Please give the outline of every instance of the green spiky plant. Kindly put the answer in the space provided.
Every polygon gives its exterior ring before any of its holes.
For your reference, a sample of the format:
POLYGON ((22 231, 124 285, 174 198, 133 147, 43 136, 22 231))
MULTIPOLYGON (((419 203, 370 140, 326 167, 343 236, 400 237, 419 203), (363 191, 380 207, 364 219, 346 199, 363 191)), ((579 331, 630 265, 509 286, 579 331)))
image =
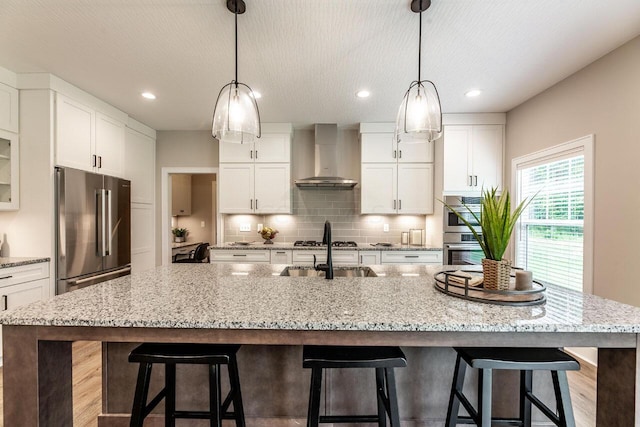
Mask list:
POLYGON ((512 212, 510 194, 506 190, 497 196, 497 188, 490 188, 492 189, 482 191, 481 214, 479 218, 466 204, 462 203, 463 205, 474 218, 481 227, 482 235, 478 234, 473 227, 462 215, 449 205, 442 201, 441 202, 451 210, 471 231, 483 250, 485 258, 497 261, 502 260, 517 220, 533 198, 523 200, 512 212))

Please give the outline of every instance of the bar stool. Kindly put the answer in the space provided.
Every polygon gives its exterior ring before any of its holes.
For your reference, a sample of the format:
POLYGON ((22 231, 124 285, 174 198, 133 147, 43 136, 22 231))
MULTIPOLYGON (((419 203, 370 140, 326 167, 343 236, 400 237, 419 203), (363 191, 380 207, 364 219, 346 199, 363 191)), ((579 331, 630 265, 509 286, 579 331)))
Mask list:
POLYGON ((580 370, 579 362, 568 354, 556 348, 455 348, 457 356, 445 427, 453 427, 460 423, 468 424, 473 423, 480 427, 490 427, 494 423, 531 427, 531 402, 558 427, 575 427, 566 370, 580 370), (517 419, 491 418, 492 389, 492 369, 505 370, 520 370, 520 413, 517 419), (552 411, 532 393, 532 374, 534 370, 547 370, 551 372, 554 387, 558 416, 552 411), (463 393, 464 378, 467 365, 479 369, 478 392, 478 410, 476 411, 463 393), (470 416, 458 416, 458 411, 461 402, 470 416))
POLYGON ((165 426, 175 426, 176 418, 203 419, 209 419, 211 427, 221 427, 221 419, 234 419, 237 427, 245 427, 245 423, 236 357, 240 345, 178 344, 144 343, 133 350, 128 357, 129 362, 140 363, 130 425, 132 427, 142 427, 145 417, 165 398, 165 426), (210 408, 209 412, 201 411, 179 411, 175 409, 176 387, 176 364, 204 364, 209 365, 209 388, 210 408), (153 363, 160 363, 165 365, 165 387, 147 404, 148 393, 152 367, 153 363), (228 371, 230 383, 230 392, 221 404, 220 365, 228 365, 228 371), (228 411, 232 402, 234 412, 228 411))
POLYGON ((369 347, 325 346, 303 346, 303 368, 312 368, 307 427, 318 427, 319 423, 347 423, 378 422, 379 427, 385 427, 387 414, 389 418, 391 427, 400 427, 394 372, 394 367, 406 367, 406 358, 400 347, 369 347), (320 416, 320 404, 323 370, 328 368, 375 368, 378 411, 376 415, 330 415, 320 416))

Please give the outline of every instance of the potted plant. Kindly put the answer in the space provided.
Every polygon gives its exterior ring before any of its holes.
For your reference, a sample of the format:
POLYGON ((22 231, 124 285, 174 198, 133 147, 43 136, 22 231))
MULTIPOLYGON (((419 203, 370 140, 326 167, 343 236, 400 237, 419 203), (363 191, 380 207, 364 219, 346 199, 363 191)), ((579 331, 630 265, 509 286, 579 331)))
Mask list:
POLYGON ((276 229, 266 226, 259 230, 258 232, 265 241, 264 244, 273 244, 272 240, 276 235, 279 231, 276 229))
POLYGON ((483 286, 488 289, 508 290, 509 286, 511 265, 511 260, 502 259, 508 245, 517 220, 532 199, 524 199, 512 212, 510 194, 506 190, 499 195, 497 193, 497 187, 482 191, 481 211, 480 218, 462 202, 482 229, 480 235, 460 212, 443 202, 471 231, 484 252, 485 257, 482 261, 484 281, 483 286))
POLYGON ((172 228, 172 233, 174 237, 174 242, 178 243, 183 242, 185 241, 188 230, 185 228, 172 228))

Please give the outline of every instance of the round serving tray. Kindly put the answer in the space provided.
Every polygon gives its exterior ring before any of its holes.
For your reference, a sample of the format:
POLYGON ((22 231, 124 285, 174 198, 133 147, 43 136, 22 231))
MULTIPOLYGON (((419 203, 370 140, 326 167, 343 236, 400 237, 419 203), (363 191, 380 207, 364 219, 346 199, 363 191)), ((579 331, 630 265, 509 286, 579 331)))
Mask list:
MULTIPOLYGON (((493 304, 513 306, 529 306, 542 304, 547 300, 545 295, 546 285, 534 280, 532 289, 523 291, 517 290, 500 290, 484 289, 482 285, 474 286, 470 286, 468 281, 461 283, 452 280, 449 276, 455 273, 454 271, 444 271, 436 274, 434 287, 441 292, 456 297, 473 301, 493 304)), ((472 274, 476 276, 482 276, 482 272, 465 270, 456 270, 472 274)), ((515 282, 515 275, 511 275, 511 283, 515 282)))

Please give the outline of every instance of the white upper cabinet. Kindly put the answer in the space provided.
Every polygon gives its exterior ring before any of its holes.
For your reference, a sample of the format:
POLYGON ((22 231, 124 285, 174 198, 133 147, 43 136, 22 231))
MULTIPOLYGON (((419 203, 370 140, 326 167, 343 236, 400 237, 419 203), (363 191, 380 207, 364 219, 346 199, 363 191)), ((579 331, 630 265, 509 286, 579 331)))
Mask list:
POLYGON ((125 124, 100 113, 96 113, 95 144, 95 153, 97 156, 97 172, 107 175, 115 176, 124 177, 124 160, 125 138, 125 124))
POLYGON ((123 123, 97 112, 92 108, 58 93, 56 97, 56 139, 55 143, 56 151, 56 164, 73 168, 120 177, 124 176, 124 159, 125 127, 123 123))
POLYGON ((131 181, 131 202, 136 203, 153 204, 155 195, 155 139, 129 128, 125 130, 125 178, 131 181))
POLYGON ((361 136, 361 161, 364 163, 379 163, 386 162, 409 163, 428 163, 433 162, 434 156, 434 146, 433 142, 412 144, 406 143, 398 143, 394 140, 393 133, 363 133, 361 136))
POLYGON ((433 213, 434 143, 396 143, 393 132, 384 132, 386 124, 361 124, 361 131, 366 131, 360 135, 361 145, 361 214, 428 214, 433 213))
POLYGON ((18 136, 13 133, 0 130, 0 210, 15 210, 19 209, 19 149, 18 136))
POLYGON ((242 144, 220 141, 219 148, 219 157, 220 161, 218 187, 219 213, 250 214, 254 213, 267 214, 291 213, 291 124, 263 124, 262 136, 253 143, 242 144))
POLYGON ((245 163, 249 162, 264 163, 290 163, 291 155, 291 140, 290 134, 263 134, 261 138, 256 139, 254 143, 247 143, 241 144, 229 142, 221 140, 219 154, 220 162, 226 162, 245 163))
POLYGON ((18 105, 19 101, 18 90, 10 86, 0 83, 0 129, 6 130, 11 132, 18 133, 19 130, 18 119, 19 110, 18 105))
POLYGON ((478 192, 482 189, 493 187, 502 188, 504 125, 446 125, 444 131, 444 171, 443 194, 461 195, 478 192))

